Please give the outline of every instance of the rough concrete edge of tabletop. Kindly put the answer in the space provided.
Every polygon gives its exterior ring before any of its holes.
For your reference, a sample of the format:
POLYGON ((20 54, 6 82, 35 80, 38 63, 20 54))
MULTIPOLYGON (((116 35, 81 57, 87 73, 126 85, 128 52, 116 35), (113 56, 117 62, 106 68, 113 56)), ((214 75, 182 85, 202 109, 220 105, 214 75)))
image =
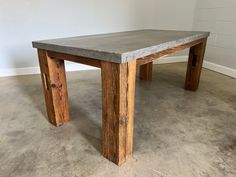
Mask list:
POLYGON ((199 32, 199 34, 194 35, 173 41, 168 42, 154 46, 145 48, 139 50, 123 53, 121 57, 121 63, 125 63, 134 59, 142 58, 143 57, 156 53, 172 48, 182 45, 198 40, 206 38, 211 34, 208 32, 199 32))
POLYGON ((110 62, 119 63, 126 63, 132 60, 133 60, 147 56, 167 49, 175 47, 192 42, 196 40, 207 38, 210 34, 209 32, 199 32, 199 34, 197 34, 187 37, 179 39, 175 41, 172 41, 141 49, 128 52, 124 53, 114 53, 102 51, 93 50, 89 49, 75 48, 76 47, 63 46, 52 44, 47 44, 43 42, 37 41, 33 41, 32 43, 34 48, 42 49, 68 54, 85 57, 93 59, 96 59, 110 62))

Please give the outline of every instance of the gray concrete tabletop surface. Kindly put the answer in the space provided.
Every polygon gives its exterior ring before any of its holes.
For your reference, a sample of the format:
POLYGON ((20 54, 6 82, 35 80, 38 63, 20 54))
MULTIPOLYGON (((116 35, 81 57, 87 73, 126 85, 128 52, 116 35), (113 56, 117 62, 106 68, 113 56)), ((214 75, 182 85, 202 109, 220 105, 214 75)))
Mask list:
POLYGON ((206 38, 209 36, 209 32, 183 31, 152 30, 138 30, 134 31, 131 31, 114 33, 84 36, 55 39, 39 41, 34 41, 32 47, 42 49, 79 56, 118 63, 123 63, 165 50, 171 48, 194 41, 200 39, 206 38))

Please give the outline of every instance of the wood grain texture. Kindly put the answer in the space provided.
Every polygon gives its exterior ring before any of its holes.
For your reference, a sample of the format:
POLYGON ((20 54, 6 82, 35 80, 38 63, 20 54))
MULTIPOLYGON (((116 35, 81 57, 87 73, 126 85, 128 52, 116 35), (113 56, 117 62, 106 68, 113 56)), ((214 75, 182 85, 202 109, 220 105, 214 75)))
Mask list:
POLYGON ((153 68, 152 70, 153 66, 153 62, 150 62, 146 64, 140 66, 140 72, 139 74, 140 80, 144 80, 148 81, 152 80, 152 72, 153 68))
POLYGON ((148 56, 137 59, 137 65, 143 65, 151 62, 155 60, 160 58, 161 57, 166 56, 168 55, 176 52, 182 50, 189 48, 203 42, 204 40, 205 42, 205 39, 202 39, 198 40, 182 45, 172 48, 156 53, 148 56))
POLYGON ((56 126, 60 126, 64 123, 68 121, 69 121, 68 97, 67 90, 66 76, 65 73, 64 60, 53 59, 48 56, 47 51, 39 49, 38 50, 38 54, 40 67, 43 86, 48 117, 48 119, 52 124, 56 126))
POLYGON ((207 38, 200 43, 191 47, 190 49, 188 63, 186 76, 185 85, 185 89, 188 90, 195 91, 198 89, 200 78, 203 61, 204 57, 207 40, 207 38))
POLYGON ((50 58, 54 58, 62 60, 66 60, 79 63, 92 66, 95 67, 101 68, 101 61, 96 59, 86 58, 87 57, 78 56, 67 54, 57 52, 49 51, 48 50, 48 55, 50 58))
POLYGON ((133 135, 134 113, 134 104, 135 86, 136 64, 136 60, 123 64, 119 64, 108 62, 101 62, 102 70, 102 89, 103 97, 102 95, 103 109, 103 155, 108 159, 119 165, 125 162, 126 159, 132 154, 133 144, 133 135))

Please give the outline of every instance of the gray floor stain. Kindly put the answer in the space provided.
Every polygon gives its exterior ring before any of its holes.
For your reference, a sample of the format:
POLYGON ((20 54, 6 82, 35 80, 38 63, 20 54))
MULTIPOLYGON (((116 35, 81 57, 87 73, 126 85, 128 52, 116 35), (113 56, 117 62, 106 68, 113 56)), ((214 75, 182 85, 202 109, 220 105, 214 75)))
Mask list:
POLYGON ((46 114, 40 76, 34 75, 0 78, 0 177, 130 177, 236 177, 236 169, 236 80, 226 76, 207 70, 203 69, 199 90, 195 93, 183 90, 186 68, 185 63, 154 66, 153 82, 136 81, 135 123, 134 134, 134 155, 123 166, 119 167, 105 159, 101 154, 102 126, 101 117, 102 113, 101 100, 101 84, 100 71, 84 71, 67 73, 71 121, 59 128, 52 126, 46 119, 46 114))

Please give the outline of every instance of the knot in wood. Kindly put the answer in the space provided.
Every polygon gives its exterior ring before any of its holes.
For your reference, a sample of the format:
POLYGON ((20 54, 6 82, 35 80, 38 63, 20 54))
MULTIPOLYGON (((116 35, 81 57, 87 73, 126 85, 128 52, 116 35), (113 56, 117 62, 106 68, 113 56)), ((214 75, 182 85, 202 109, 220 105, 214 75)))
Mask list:
POLYGON ((52 83, 51 85, 50 83, 50 88, 58 88, 58 89, 62 87, 62 84, 60 83, 52 83))
POLYGON ((125 115, 121 116, 120 115, 119 122, 120 125, 125 125, 126 124, 127 116, 125 115))

